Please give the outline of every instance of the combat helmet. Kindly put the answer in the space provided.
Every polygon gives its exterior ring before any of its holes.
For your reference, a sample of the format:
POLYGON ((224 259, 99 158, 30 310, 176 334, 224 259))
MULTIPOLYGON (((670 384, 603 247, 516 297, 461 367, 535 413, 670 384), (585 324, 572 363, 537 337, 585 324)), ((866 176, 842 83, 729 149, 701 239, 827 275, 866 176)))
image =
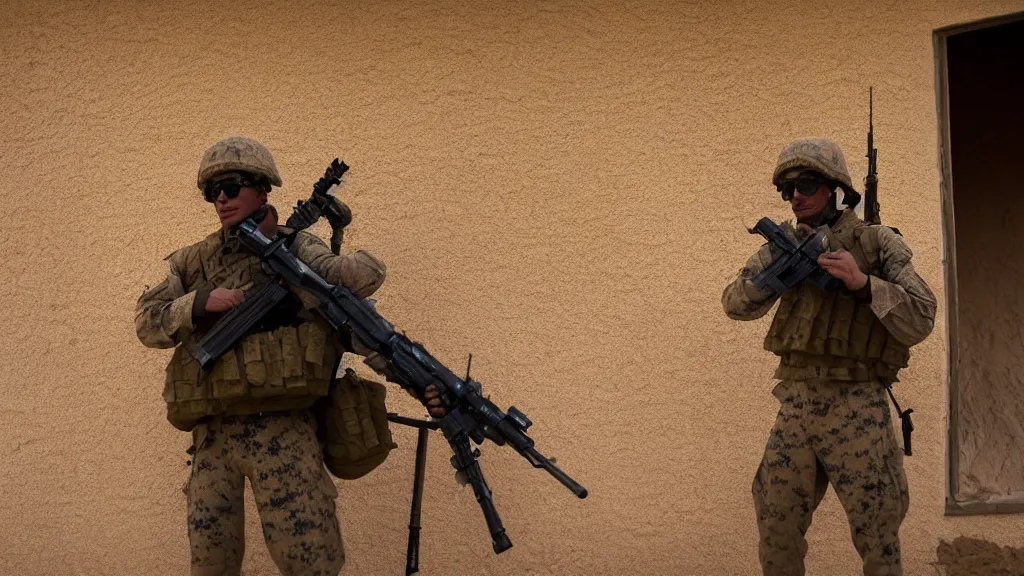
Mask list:
POLYGON ((268 148, 259 142, 249 138, 237 136, 233 136, 219 141, 212 146, 204 153, 198 172, 197 185, 200 190, 204 190, 209 179, 221 173, 233 171, 249 172, 266 178, 272 186, 281 186, 282 182, 272 154, 268 148))
POLYGON ((860 194, 854 189, 844 157, 838 145, 828 139, 820 138, 799 138, 785 147, 778 157, 777 165, 772 177, 773 184, 778 185, 783 175, 792 168, 804 168, 816 171, 837 184, 844 192, 844 204, 853 207, 860 201, 860 194))

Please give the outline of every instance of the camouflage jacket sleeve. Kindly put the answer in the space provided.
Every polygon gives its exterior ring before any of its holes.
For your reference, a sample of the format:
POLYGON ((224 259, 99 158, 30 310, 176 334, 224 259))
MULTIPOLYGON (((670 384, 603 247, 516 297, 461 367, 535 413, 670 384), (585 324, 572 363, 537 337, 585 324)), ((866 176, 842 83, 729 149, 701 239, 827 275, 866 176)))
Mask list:
POLYGON ((297 257, 304 262, 315 272, 332 284, 342 284, 364 298, 370 296, 383 284, 386 274, 386 267, 382 262, 369 253, 361 250, 341 256, 336 256, 320 238, 310 233, 304 231, 299 233, 293 250, 297 257))
POLYGON ((194 328, 192 321, 192 311, 197 292, 186 292, 187 277, 185 267, 185 251, 178 251, 167 258, 169 269, 167 276, 162 282, 146 290, 138 300, 135 315, 135 322, 138 339, 146 346, 153 348, 172 348, 181 342, 184 333, 194 328))
POLYGON ((884 278, 869 276, 872 310, 894 338, 907 346, 912 346, 924 340, 933 329, 937 306, 936 297, 922 277, 917 274, 911 261, 912 253, 903 238, 888 228, 880 228, 878 237, 880 262, 884 278))
POLYGON ((748 260, 737 276, 725 289, 722 296, 723 309, 728 317, 735 320, 755 320, 765 315, 772 307, 775 301, 769 293, 760 291, 754 286, 752 278, 772 262, 772 257, 769 244, 765 244, 752 256, 748 260))

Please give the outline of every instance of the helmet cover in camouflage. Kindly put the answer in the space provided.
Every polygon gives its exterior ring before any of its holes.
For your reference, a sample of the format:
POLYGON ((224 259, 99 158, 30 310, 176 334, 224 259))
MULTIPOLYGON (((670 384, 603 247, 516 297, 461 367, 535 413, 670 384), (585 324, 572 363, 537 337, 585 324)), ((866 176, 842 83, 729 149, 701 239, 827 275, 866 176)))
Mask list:
POLYGON ((200 164, 197 180, 197 185, 200 190, 204 189, 207 182, 213 177, 220 173, 236 171, 243 171, 266 177, 272 186, 281 186, 282 182, 272 154, 266 146, 250 138, 234 136, 224 139, 216 143, 206 151, 200 164))
POLYGON ((832 141, 822 138, 800 138, 787 145, 780 154, 772 179, 773 184, 778 185, 781 181, 781 177, 788 171, 794 168, 802 168, 817 171, 829 179, 837 182, 844 191, 859 197, 852 185, 852 181, 840 148, 832 141))

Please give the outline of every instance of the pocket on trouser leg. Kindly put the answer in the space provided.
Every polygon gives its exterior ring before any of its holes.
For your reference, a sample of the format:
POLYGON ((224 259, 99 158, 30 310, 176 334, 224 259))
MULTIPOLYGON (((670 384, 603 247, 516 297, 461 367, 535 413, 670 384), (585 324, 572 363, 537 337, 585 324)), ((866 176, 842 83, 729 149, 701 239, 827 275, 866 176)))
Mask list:
POLYGON ((301 471, 301 479, 290 473, 265 483, 253 482, 253 489, 268 549, 282 575, 338 574, 346 561, 336 509, 337 490, 320 460, 303 457, 301 463, 295 463, 301 471))
POLYGON ((905 519, 906 515, 909 510, 910 501, 909 488, 908 482, 905 474, 901 468, 899 475, 898 475, 900 487, 901 501, 902 506, 901 521, 905 519))
MULTIPOLYGON (((850 446, 843 464, 852 476, 853 482, 837 486, 836 492, 847 514, 855 547, 862 559, 864 576, 885 576, 901 573, 901 551, 899 531, 909 506, 909 495, 901 457, 890 423, 876 411, 874 418, 878 427, 868 427, 868 431, 855 446, 850 446)), ((870 415, 871 411, 863 408, 857 414, 870 415)), ((887 404, 877 410, 888 410, 887 404)))
POLYGON ((193 458, 193 468, 185 489, 187 505, 187 528, 191 560, 191 575, 196 576, 207 576, 240 575, 244 549, 244 478, 240 472, 232 469, 226 458, 219 454, 219 447, 206 445, 197 438, 198 449, 193 458))
POLYGON ((339 494, 333 480, 330 476, 326 469, 321 466, 320 471, 320 490, 331 503, 333 507, 339 494))
POLYGON ((196 462, 200 451, 207 439, 209 433, 206 424, 198 424, 191 430, 192 444, 186 452, 189 456, 188 460, 189 470, 182 488, 182 491, 188 499, 188 490, 195 472, 196 462))
POLYGON ((345 563, 345 550, 337 511, 336 500, 338 496, 338 490, 326 468, 321 463, 319 467, 320 479, 320 491, 324 500, 322 507, 322 521, 324 525, 324 546, 325 554, 323 572, 329 574, 338 574, 345 563))

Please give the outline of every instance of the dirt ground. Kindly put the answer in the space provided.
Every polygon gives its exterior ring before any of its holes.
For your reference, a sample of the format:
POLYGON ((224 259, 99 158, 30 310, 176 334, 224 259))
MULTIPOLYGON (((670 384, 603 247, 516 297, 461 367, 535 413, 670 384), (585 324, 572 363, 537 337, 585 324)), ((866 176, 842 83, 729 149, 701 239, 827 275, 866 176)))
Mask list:
POLYGON ((1024 549, 1020 548, 1005 547, 983 540, 965 537, 956 537, 952 543, 941 541, 937 549, 937 575, 942 576, 1024 576, 1024 549))

